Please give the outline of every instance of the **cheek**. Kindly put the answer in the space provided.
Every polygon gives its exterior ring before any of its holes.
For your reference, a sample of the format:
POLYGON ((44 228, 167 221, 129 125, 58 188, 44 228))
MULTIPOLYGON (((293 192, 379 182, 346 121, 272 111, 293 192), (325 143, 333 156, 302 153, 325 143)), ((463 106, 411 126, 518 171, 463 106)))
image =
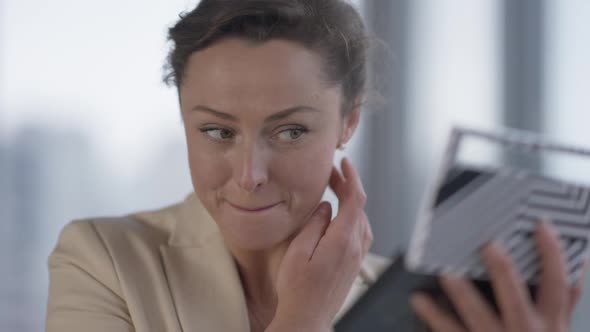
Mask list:
POLYGON ((195 192, 209 195, 210 191, 214 191, 223 185, 231 175, 231 171, 227 162, 221 153, 214 153, 208 152, 206 148, 194 142, 188 141, 187 145, 188 149, 188 158, 192 182, 195 192))
POLYGON ((291 208, 298 211, 291 211, 298 214, 305 214, 317 204, 321 198, 327 185, 333 164, 334 150, 333 146, 330 144, 321 145, 317 144, 312 147, 291 153, 288 157, 277 160, 275 169, 278 170, 275 175, 280 184, 285 186, 284 190, 288 191, 291 196, 291 208))

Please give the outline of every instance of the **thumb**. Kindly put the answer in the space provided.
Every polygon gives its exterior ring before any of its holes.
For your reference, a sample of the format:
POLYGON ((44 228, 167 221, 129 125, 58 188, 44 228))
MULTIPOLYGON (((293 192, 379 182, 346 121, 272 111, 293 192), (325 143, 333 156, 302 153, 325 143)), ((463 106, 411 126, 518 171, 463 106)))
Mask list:
POLYGON ((321 202, 297 236, 293 240, 290 246, 291 247, 297 248, 298 251, 303 252, 308 259, 311 259, 316 248, 320 240, 328 226, 331 219, 332 211, 330 203, 323 201, 325 202, 321 202))

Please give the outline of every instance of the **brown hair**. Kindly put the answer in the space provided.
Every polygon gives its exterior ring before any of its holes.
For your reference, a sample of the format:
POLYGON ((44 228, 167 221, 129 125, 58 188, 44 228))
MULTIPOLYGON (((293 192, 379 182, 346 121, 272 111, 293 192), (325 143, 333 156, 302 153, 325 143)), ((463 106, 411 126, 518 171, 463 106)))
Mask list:
POLYGON ((225 37, 238 37, 257 43, 264 42, 273 39, 284 39, 299 43, 305 47, 318 53, 322 59, 324 71, 323 75, 327 83, 335 85, 340 84, 342 88, 344 112, 350 111, 357 97, 363 96, 367 79, 367 56, 368 40, 365 27, 357 10, 346 0, 202 0, 193 11, 179 14, 180 19, 168 32, 168 39, 172 44, 165 67, 164 82, 168 85, 175 85, 178 89, 182 84, 186 65, 191 54, 204 48, 225 37))

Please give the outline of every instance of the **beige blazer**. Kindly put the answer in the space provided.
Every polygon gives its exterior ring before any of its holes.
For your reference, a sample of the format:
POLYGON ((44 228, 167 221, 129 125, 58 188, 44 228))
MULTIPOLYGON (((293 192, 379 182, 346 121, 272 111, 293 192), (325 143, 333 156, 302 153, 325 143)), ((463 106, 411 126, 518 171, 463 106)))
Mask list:
MULTIPOLYGON (((160 210, 139 213, 124 217, 81 220, 72 222, 63 229, 56 247, 49 258, 49 272, 50 278, 46 330, 52 332, 121 332, 125 331, 190 332, 206 331, 241 332, 249 331, 248 313, 239 276, 231 255, 225 246, 218 227, 193 193, 183 202, 160 210)), ((366 290, 388 263, 386 259, 373 255, 368 255, 336 319, 366 290)))

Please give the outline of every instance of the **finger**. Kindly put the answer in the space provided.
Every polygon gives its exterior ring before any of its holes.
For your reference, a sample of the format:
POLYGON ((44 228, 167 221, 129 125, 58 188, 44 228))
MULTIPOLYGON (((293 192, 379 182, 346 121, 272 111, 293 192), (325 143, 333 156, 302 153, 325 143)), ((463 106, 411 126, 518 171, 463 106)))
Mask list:
POLYGON ((345 179, 335 166, 333 166, 329 181, 329 185, 331 189, 332 189, 339 200, 341 200, 345 195, 345 179))
POLYGON ((345 157, 342 161, 343 176, 336 169, 332 173, 330 182, 339 200, 339 211, 334 223, 331 223, 327 231, 328 235, 335 234, 333 235, 345 238, 352 236, 362 240, 361 234, 362 226, 360 223, 366 199, 362 185, 360 185, 360 178, 348 160, 345 157))
POLYGON ((357 218, 364 208, 366 201, 366 196, 360 178, 351 163, 347 158, 343 158, 341 163, 343 182, 340 182, 341 186, 341 194, 338 198, 341 205, 339 209, 342 213, 342 215, 352 218, 357 218))
POLYGON ((460 315, 468 330, 473 331, 502 331, 502 326, 500 321, 487 301, 481 297, 480 293, 471 282, 459 277, 448 275, 441 278, 441 283, 445 292, 460 315))
POLYGON ((503 324, 510 331, 525 331, 529 328, 528 324, 532 321, 534 313, 530 297, 526 291, 524 283, 520 275, 516 270, 508 254, 502 247, 497 244, 492 243, 485 246, 482 252, 482 257, 487 267, 492 282, 492 286, 500 309, 503 320, 503 324))
POLYGON ((420 293, 416 293, 411 296, 410 301, 411 304, 418 317, 422 320, 435 332, 463 332, 465 331, 457 321, 445 310, 441 308, 427 295, 420 293))
POLYGON ((346 182, 350 185, 349 190, 350 190, 350 194, 354 195, 355 198, 359 199, 363 206, 365 202, 366 198, 366 194, 363 187, 360 177, 353 166, 347 157, 343 158, 341 163, 342 173, 346 182))
POLYGON ((290 250, 294 250, 305 255, 308 260, 311 259, 320 240, 324 234, 328 226, 331 219, 331 205, 327 202, 321 202, 312 215, 307 223, 294 239, 289 246, 290 250), (296 248, 291 249, 291 247, 296 248))
POLYGON ((568 318, 570 321, 573 314, 574 314, 575 308, 581 297, 583 292, 584 288, 585 281, 588 275, 589 262, 587 260, 584 264, 583 271, 580 278, 570 289, 569 303, 568 310, 568 318))
POLYGON ((540 288, 538 292, 537 303, 537 309, 546 319, 550 319, 553 322, 558 322, 566 319, 567 311, 569 302, 568 297, 568 291, 569 287, 567 278, 566 265, 561 246, 557 235, 554 229, 547 221, 543 221, 536 230, 535 235, 537 245, 540 255, 542 273, 540 281, 540 288))

